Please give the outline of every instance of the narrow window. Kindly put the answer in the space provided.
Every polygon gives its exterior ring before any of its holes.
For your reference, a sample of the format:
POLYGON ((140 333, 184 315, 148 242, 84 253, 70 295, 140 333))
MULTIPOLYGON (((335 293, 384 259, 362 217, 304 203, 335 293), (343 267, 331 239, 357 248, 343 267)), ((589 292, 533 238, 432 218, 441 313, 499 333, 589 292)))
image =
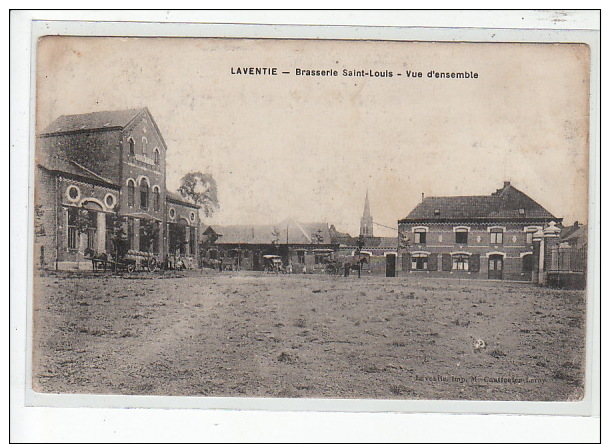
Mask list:
POLYGON ((149 189, 148 181, 144 178, 143 178, 140 183, 140 208, 143 209, 148 209, 149 189))
POLYGON ((155 229, 153 235, 153 253, 158 254, 160 250, 159 249, 159 240, 161 223, 159 222, 155 222, 155 229))
POLYGON ((150 251, 149 250, 149 240, 150 240, 147 235, 148 233, 146 232, 145 221, 141 219, 140 223, 139 234, 139 251, 146 252, 150 251))
POLYGON ((96 245, 97 221, 97 212, 89 211, 87 213, 87 247, 92 250, 96 250, 96 245))
POLYGON ((195 255, 196 251, 196 242, 195 229, 194 227, 190 227, 190 237, 189 241, 190 253, 191 255, 195 255))
POLYGON ((134 223, 134 219, 132 218, 128 218, 128 222, 127 224, 128 228, 127 232, 128 236, 128 241, 129 249, 134 249, 135 237, 134 223))
POLYGON ((115 230, 114 223, 114 215, 106 213, 105 217, 106 221, 106 227, 105 246, 106 252, 109 253, 114 254, 113 241, 114 234, 115 230))
POLYGON ((417 244, 425 244, 426 242, 426 231, 423 229, 417 229, 414 234, 414 243, 417 244))
POLYGON ((160 161, 160 154, 158 149, 155 149, 154 152, 154 163, 155 165, 159 165, 160 161))
POLYGON ((77 235, 76 224, 78 208, 69 207, 68 210, 68 245, 67 245, 69 249, 77 249, 77 235))
POLYGON ((154 211, 159 211, 160 207, 160 195, 159 188, 157 187, 155 187, 153 191, 153 207, 154 211))
POLYGON ((130 155, 135 155, 135 141, 131 138, 130 137, 128 141, 129 145, 129 151, 130 155))
POLYGON ((134 206, 135 196, 135 186, 134 182, 130 180, 128 183, 128 206, 132 207, 134 206))

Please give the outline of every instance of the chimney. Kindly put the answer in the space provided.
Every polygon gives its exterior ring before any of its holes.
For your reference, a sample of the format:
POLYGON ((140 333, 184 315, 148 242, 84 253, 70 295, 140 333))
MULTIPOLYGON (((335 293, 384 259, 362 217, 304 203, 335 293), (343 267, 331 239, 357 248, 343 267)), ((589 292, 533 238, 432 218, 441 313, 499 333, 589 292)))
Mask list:
POLYGON ((425 197, 424 193, 422 191, 421 197, 422 195, 422 203, 425 197))
POLYGON ((502 188, 508 188, 506 187, 510 186, 510 181, 504 181, 504 187, 502 188))

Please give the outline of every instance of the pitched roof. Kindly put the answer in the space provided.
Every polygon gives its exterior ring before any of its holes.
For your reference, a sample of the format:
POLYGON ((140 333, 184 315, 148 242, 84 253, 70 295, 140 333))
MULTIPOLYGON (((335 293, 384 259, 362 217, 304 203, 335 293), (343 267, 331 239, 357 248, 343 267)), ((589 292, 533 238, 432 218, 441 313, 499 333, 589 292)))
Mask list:
POLYGON ((418 220, 477 219, 555 219, 560 220, 524 193, 512 186, 506 181, 504 187, 487 196, 463 196, 427 197, 410 212, 407 217, 400 221, 418 220))
POLYGON ((301 223, 295 220, 289 219, 276 224, 252 225, 239 225, 217 226, 213 227, 214 231, 221 236, 216 244, 272 244, 274 241, 280 245, 288 243, 291 244, 331 244, 330 231, 327 223, 301 223), (316 236, 320 236, 319 240, 316 236))
POLYGON ((106 111, 72 115, 63 115, 59 117, 44 130, 40 135, 49 135, 53 134, 106 129, 120 129, 124 128, 138 115, 147 108, 112 111, 106 111))
POLYGON ((560 236, 561 241, 566 241, 570 243, 578 244, 582 244, 587 242, 588 234, 588 230, 587 225, 581 225, 575 225, 562 229, 560 236))
POLYGON ((36 153, 36 160, 37 164, 46 169, 52 171, 80 177, 81 178, 109 185, 118 186, 110 180, 101 176, 72 160, 67 157, 65 153, 61 151, 51 152, 47 150, 41 150, 36 153))
POLYGON ((364 244, 363 248, 366 249, 385 249, 383 250, 391 249, 395 250, 397 247, 397 237, 370 237, 368 238, 364 238, 364 244))
POLYGON ((195 208, 200 208, 200 205, 199 205, 184 198, 178 193, 169 191, 166 191, 166 200, 170 200, 174 202, 195 208))

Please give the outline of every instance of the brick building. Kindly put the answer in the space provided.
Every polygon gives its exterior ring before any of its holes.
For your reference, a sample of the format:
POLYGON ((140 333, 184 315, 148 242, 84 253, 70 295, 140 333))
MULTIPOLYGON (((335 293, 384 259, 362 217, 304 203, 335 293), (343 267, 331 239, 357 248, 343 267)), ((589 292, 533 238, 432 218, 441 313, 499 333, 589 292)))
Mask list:
POLYGON ((71 268, 82 261, 87 248, 99 253, 113 251, 110 239, 118 218, 128 236, 129 254, 139 262, 142 257, 151 255, 160 260, 170 257, 181 257, 187 264, 196 264, 198 252, 196 246, 199 223, 198 206, 166 190, 166 158, 167 146, 147 107, 140 109, 60 116, 37 137, 35 176, 35 257, 40 266, 52 268, 71 268))
POLYGON ((265 264, 264 256, 278 256, 281 260, 284 267, 291 265, 294 273, 312 272, 325 269, 325 260, 338 250, 339 246, 330 227, 325 223, 303 223, 290 219, 277 224, 247 225, 209 226, 202 233, 202 245, 207 245, 206 249, 202 254, 202 261, 206 264, 217 264, 221 259, 224 267, 237 268, 247 270, 262 271, 265 264))
POLYGON ((433 276, 448 277, 515 280, 536 281, 539 262, 541 239, 546 238, 548 242, 557 237, 555 225, 561 221, 528 196, 506 181, 503 186, 490 195, 474 196, 426 197, 404 218, 398 221, 402 267, 403 272, 433 276))

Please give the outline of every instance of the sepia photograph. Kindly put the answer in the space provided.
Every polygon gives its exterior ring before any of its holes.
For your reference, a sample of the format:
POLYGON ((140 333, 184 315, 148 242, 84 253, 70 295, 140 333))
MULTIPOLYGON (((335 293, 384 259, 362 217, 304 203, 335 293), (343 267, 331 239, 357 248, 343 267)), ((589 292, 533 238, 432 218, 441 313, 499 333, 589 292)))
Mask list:
POLYGON ((31 387, 39 394, 130 395, 249 398, 580 402, 586 393, 587 318, 591 292, 588 283, 591 48, 583 43, 466 42, 268 38, 157 37, 48 35, 36 39, 32 267, 31 387))

